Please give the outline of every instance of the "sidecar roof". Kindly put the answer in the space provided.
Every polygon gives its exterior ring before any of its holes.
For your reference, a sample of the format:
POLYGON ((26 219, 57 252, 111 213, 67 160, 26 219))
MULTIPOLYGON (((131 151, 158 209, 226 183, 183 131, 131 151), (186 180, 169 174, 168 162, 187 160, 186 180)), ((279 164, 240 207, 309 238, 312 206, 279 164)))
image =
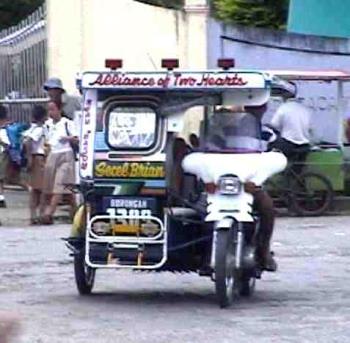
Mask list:
POLYGON ((100 71, 96 72, 92 71, 83 73, 81 83, 82 89, 96 89, 100 91, 113 92, 113 94, 125 94, 142 95, 157 94, 157 96, 168 96, 186 94, 195 94, 220 96, 222 105, 259 105, 266 102, 270 98, 271 91, 284 92, 293 92, 294 87, 287 82, 273 75, 262 71, 248 70, 239 70, 235 69, 225 70, 190 71, 171 70, 151 72, 119 71, 100 71))
POLYGON ((267 71, 268 73, 276 76, 283 79, 293 81, 291 80, 299 81, 297 80, 304 81, 350 81, 350 71, 341 70, 333 69, 335 70, 330 69, 322 70, 290 70, 271 70, 267 71))

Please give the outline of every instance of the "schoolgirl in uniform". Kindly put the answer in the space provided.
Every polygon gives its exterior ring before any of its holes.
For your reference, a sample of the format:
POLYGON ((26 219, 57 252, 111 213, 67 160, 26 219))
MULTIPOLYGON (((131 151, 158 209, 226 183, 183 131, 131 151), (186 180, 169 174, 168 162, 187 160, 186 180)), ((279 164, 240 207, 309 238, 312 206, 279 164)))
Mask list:
POLYGON ((24 134, 24 143, 26 152, 26 156, 28 160, 27 169, 28 169, 30 190, 30 223, 33 225, 40 223, 40 216, 43 215, 43 205, 42 192, 44 176, 45 160, 45 143, 46 131, 45 122, 47 118, 46 108, 40 106, 34 106, 32 112, 32 122, 31 126, 24 134))
POLYGON ((61 200, 64 194, 71 207, 71 215, 73 215, 75 210, 75 198, 71 191, 67 189, 66 185, 75 184, 75 160, 72 145, 78 144, 78 136, 73 121, 65 117, 62 111, 62 104, 58 101, 50 101, 48 104, 48 110, 49 118, 46 123, 47 129, 47 140, 49 147, 49 153, 47 158, 45 167, 43 191, 46 199, 46 206, 44 211, 44 215, 40 221, 44 224, 53 224, 53 215, 57 207, 61 200))

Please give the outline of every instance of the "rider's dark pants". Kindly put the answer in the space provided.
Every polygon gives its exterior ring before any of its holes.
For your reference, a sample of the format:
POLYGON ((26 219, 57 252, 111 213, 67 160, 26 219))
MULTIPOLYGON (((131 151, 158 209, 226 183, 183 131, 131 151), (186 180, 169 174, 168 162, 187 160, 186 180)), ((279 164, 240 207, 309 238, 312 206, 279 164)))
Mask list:
POLYGON ((268 194, 268 193, 262 190, 258 190, 254 195, 254 208, 259 212, 260 216, 260 228, 259 232, 257 246, 258 244, 258 253, 259 257, 264 258, 270 253, 270 242, 272 237, 274 225, 275 216, 275 212, 272 198, 268 194))
POLYGON ((298 174, 300 174, 302 169, 303 163, 305 161, 310 145, 308 144, 296 144, 281 137, 280 136, 277 140, 269 144, 269 149, 276 149, 282 152, 287 158, 289 162, 293 163, 293 170, 298 174))

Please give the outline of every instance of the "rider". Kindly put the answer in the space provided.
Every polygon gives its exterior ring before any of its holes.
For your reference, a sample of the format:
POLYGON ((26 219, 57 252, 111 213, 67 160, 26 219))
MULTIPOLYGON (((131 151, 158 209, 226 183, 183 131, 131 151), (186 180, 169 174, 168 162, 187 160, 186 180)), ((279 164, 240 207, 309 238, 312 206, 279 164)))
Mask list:
MULTIPOLYGON (((232 140, 239 148, 254 151, 258 151, 262 148, 261 140, 256 138, 256 133, 261 136, 261 119, 267 108, 267 103, 259 106, 247 106, 244 108, 222 108, 218 114, 217 119, 217 127, 211 128, 212 141, 217 147, 221 147, 232 140), (240 125, 237 127, 237 122, 234 116, 239 116, 240 125), (239 130, 239 136, 235 135, 239 130)), ((254 198, 254 206, 260 214, 260 229, 259 231, 257 255, 263 269, 269 271, 276 271, 277 264, 270 249, 270 245, 273 232, 275 216, 273 202, 270 196, 263 190, 252 182, 245 182, 245 191, 252 194, 254 198)))

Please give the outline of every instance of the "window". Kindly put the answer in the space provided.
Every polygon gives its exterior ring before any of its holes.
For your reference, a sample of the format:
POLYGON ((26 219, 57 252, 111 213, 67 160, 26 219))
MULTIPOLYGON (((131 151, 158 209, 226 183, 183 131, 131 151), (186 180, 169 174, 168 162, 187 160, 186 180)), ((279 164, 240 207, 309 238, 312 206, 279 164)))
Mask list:
POLYGON ((112 148, 119 149, 127 149, 146 150, 151 148, 155 144, 157 129, 157 116, 154 110, 149 107, 113 107, 107 115, 107 142, 112 148))

